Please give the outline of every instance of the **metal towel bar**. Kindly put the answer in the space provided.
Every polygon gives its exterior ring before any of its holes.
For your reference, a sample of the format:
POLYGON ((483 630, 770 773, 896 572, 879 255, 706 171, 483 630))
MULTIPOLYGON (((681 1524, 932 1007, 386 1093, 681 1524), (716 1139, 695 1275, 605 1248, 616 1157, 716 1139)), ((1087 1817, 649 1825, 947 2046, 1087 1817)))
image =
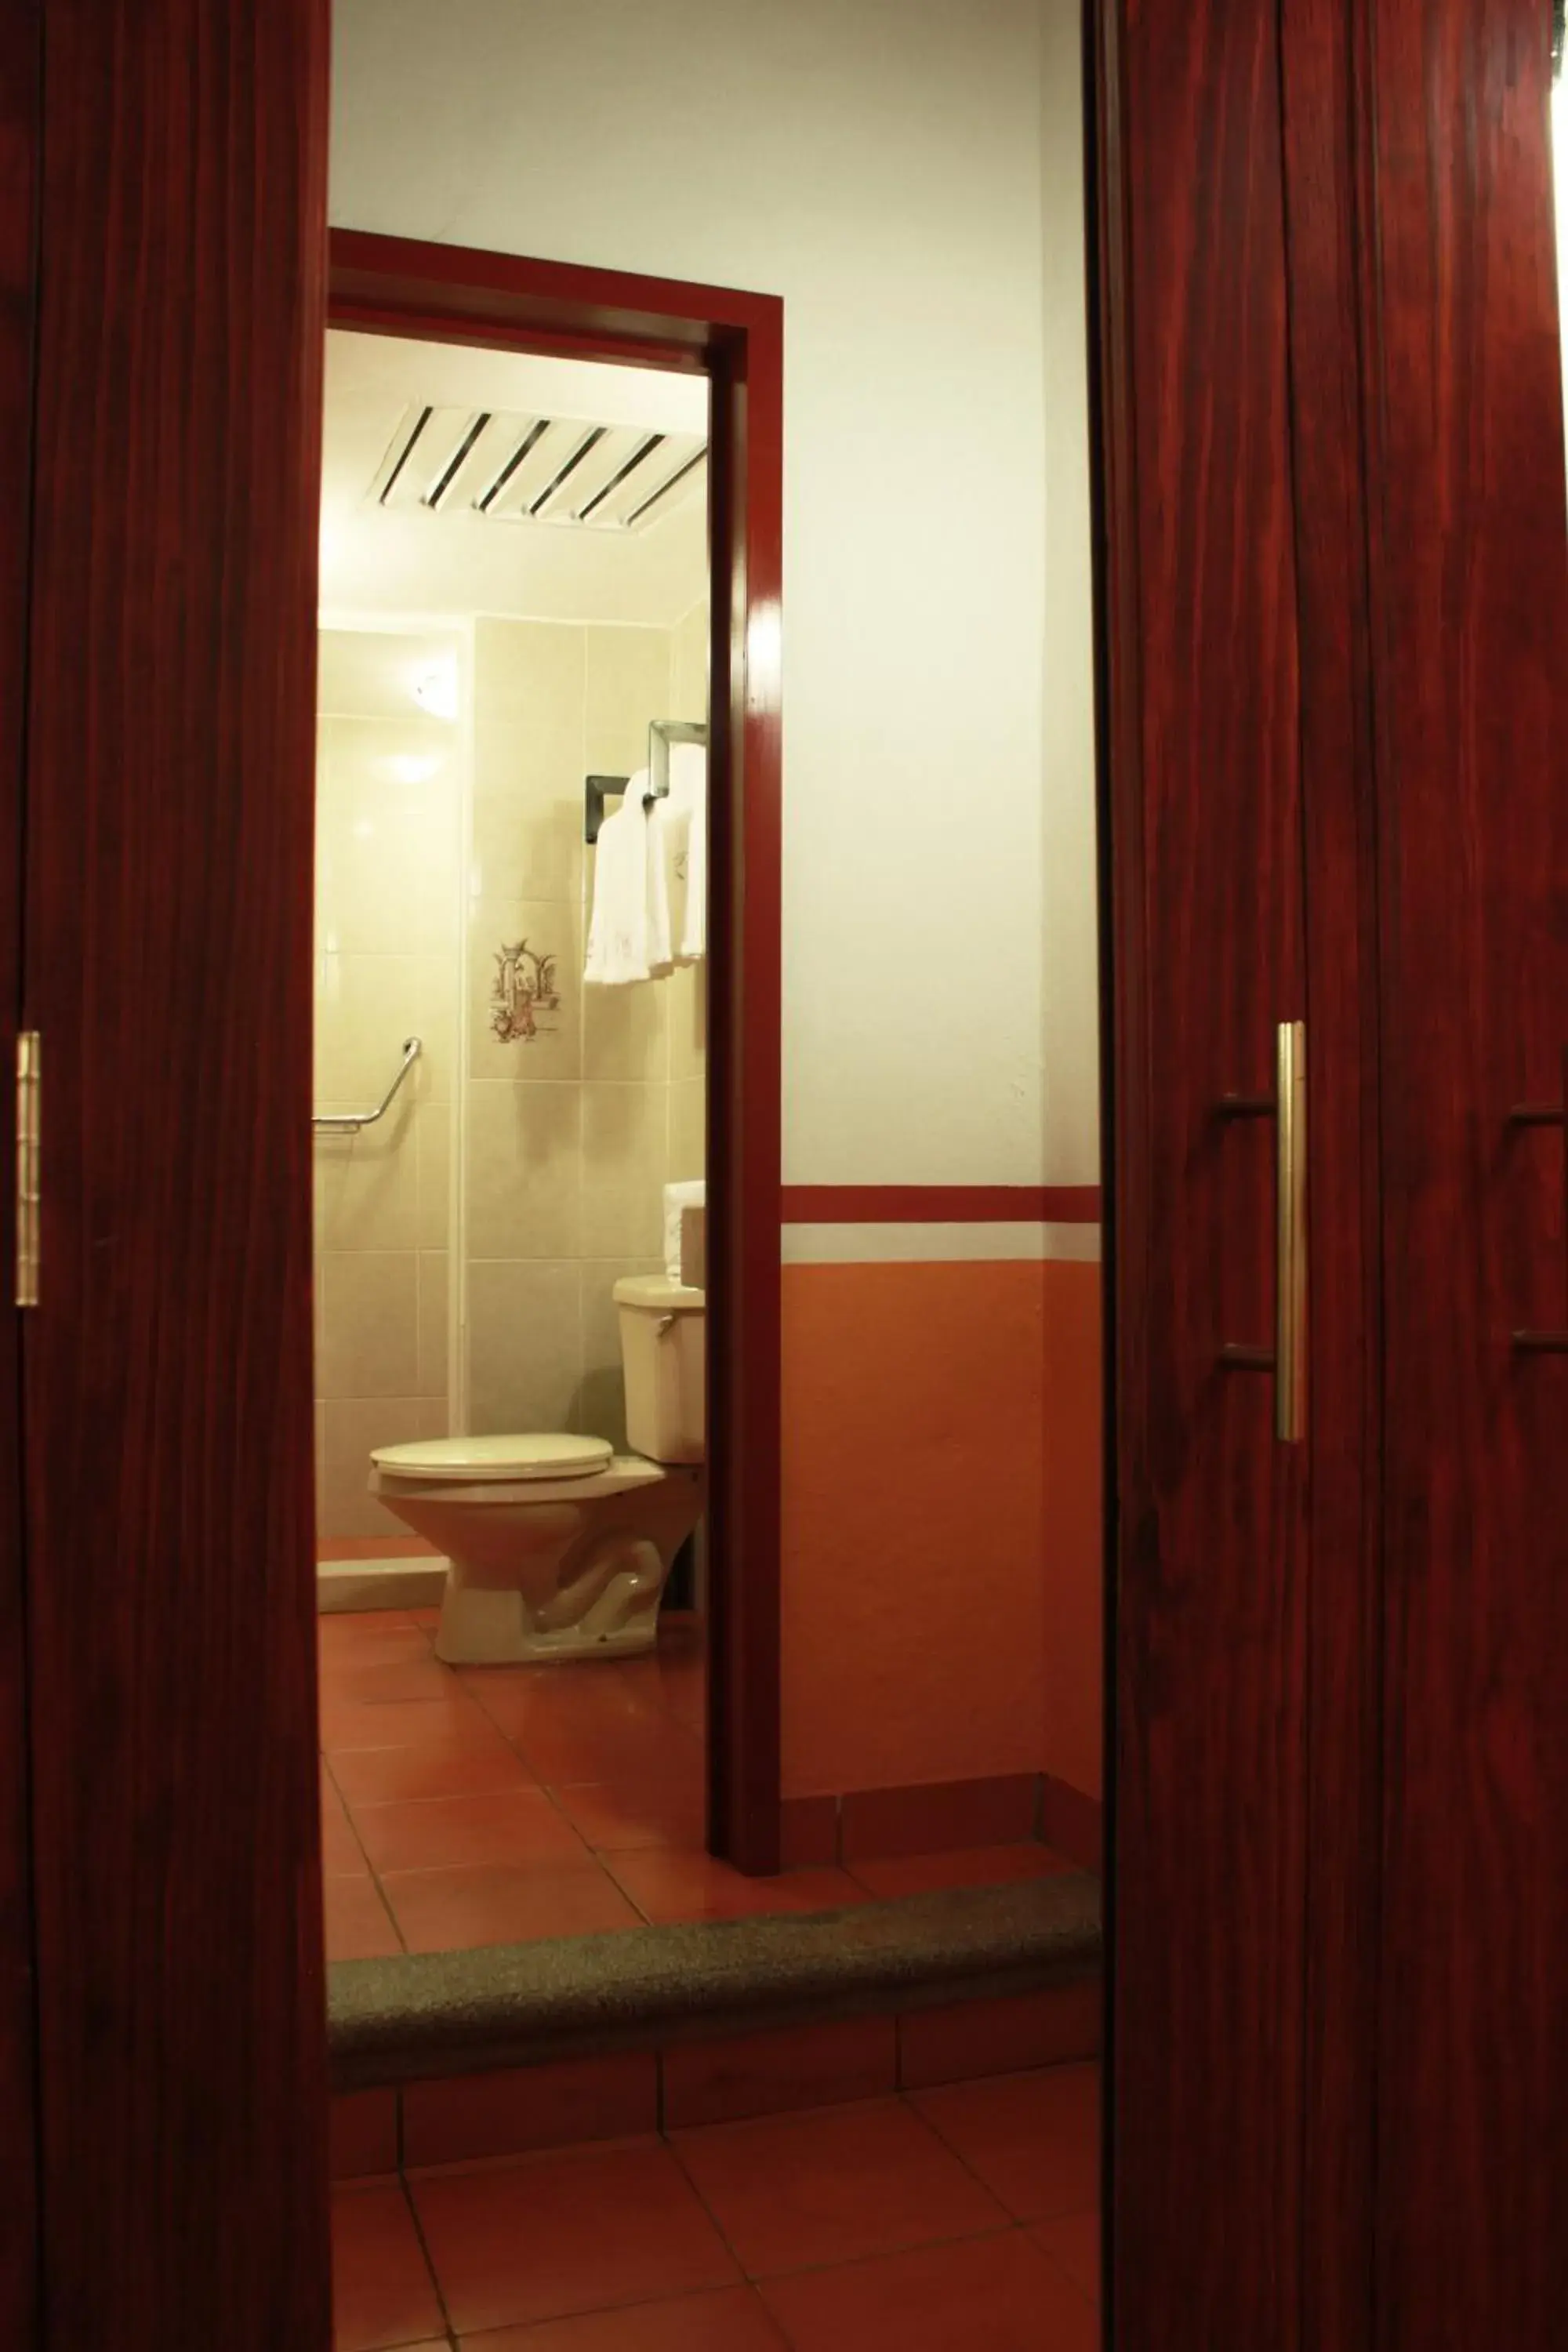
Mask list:
POLYGON ((313 1130, 319 1133, 353 1133, 378 1121, 385 1113, 400 1088, 408 1072, 422 1052, 422 1041, 416 1036, 411 1036, 404 1041, 402 1060, 379 1104, 373 1109, 365 1113, 317 1116, 312 1120, 313 1130))

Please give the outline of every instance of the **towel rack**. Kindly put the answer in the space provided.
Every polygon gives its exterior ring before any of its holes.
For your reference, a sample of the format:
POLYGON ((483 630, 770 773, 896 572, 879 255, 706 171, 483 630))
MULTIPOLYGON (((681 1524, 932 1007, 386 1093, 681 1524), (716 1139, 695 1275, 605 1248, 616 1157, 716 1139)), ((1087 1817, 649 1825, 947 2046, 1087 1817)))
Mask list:
MULTIPOLYGON (((656 719, 649 724, 647 772, 649 782, 644 806, 669 794, 669 753, 672 743, 708 745, 708 727, 702 723, 656 719)), ((590 845, 595 843, 604 820, 606 799, 623 794, 630 777, 590 774, 585 779, 584 841, 590 845)))
POLYGON ((319 1133, 353 1133, 376 1122, 384 1116, 399 1090, 408 1072, 422 1052, 422 1043, 418 1036, 411 1036, 404 1041, 402 1060, 379 1104, 366 1113, 317 1116, 312 1118, 312 1129, 319 1133))

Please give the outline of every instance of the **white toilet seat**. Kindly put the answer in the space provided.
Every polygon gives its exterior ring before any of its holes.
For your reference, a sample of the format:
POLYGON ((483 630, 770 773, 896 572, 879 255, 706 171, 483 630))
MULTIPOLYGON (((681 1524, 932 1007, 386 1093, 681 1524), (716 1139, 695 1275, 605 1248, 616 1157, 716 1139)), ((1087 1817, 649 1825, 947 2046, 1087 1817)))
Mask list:
POLYGON ((605 1439, 564 1433, 529 1433, 483 1435, 417 1441, 373 1450, 372 1462, 384 1477, 418 1481, 421 1485, 448 1482, 455 1484, 556 1482, 595 1477, 610 1468, 615 1450, 605 1439))

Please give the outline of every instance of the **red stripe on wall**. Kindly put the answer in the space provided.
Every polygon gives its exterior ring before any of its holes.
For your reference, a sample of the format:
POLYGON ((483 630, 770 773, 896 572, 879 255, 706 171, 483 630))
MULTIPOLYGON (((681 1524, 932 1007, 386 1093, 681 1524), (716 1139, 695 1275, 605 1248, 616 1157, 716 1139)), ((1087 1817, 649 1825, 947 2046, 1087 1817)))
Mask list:
POLYGON ((914 1223, 1099 1223, 1101 1219, 1101 1193, 1099 1186, 785 1186, 782 1190, 782 1221, 787 1224, 914 1223))

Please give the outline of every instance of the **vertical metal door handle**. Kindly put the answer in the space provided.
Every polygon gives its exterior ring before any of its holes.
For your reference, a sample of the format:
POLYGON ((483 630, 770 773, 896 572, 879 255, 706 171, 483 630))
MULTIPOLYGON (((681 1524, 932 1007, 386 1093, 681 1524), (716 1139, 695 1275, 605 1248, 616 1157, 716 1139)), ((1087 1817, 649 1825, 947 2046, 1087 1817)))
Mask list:
POLYGON ((1303 1021, 1279 1023, 1276 1032, 1276 1082, 1273 1096, 1226 1094, 1216 1108, 1226 1119, 1273 1118, 1276 1129, 1276 1292, 1274 1347, 1226 1342, 1219 1351, 1224 1370, 1272 1371, 1275 1378, 1275 1434, 1279 1443, 1299 1444, 1305 1434, 1307 1343, 1306 1097, 1306 1034, 1303 1021))
POLYGON ((1307 1376, 1308 1235, 1306 1213, 1307 1079, 1305 1023, 1295 1021, 1280 1023, 1277 1030, 1276 1085, 1276 1324, 1275 1341, 1276 1436, 1283 1444, 1298 1444, 1304 1438, 1307 1376))

